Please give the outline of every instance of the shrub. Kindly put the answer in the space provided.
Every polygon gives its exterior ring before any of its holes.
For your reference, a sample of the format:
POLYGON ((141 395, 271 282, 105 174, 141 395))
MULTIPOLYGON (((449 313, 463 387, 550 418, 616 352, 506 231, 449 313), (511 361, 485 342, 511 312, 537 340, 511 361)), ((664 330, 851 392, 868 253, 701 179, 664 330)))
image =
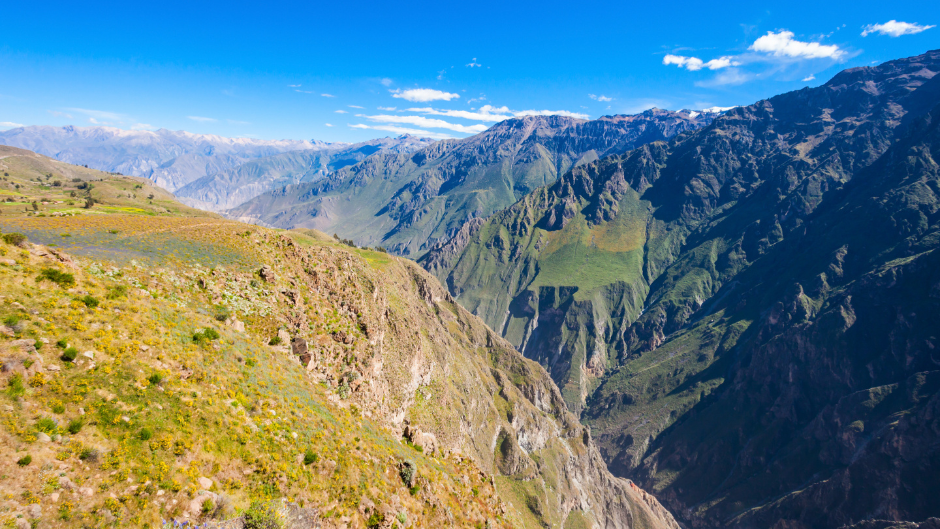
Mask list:
POLYGON ((194 333, 193 337, 193 341, 196 343, 201 344, 215 340, 220 337, 219 333, 213 329, 208 328, 201 331, 194 333))
POLYGON ((141 441, 146 441, 150 440, 153 436, 153 432, 150 429, 146 428, 142 428, 139 433, 138 436, 141 441))
POLYGON ((27 238, 24 234, 18 233, 7 233, 2 236, 5 243, 15 246, 24 247, 26 242, 27 238))
POLYGON ((56 345, 60 348, 64 349, 68 347, 68 343, 67 339, 63 338, 56 342, 56 345))
POLYGON ((21 396, 25 393, 25 389, 23 377, 20 373, 16 373, 11 376, 6 389, 7 394, 11 397, 15 399, 21 396))
POLYGON ((78 350, 73 347, 69 347, 64 350, 62 355, 61 355, 60 359, 66 362, 73 362, 76 358, 78 354, 78 350))
POLYGON ((411 484, 416 472, 416 466, 414 462, 409 461, 405 461, 401 464, 400 475, 401 478, 405 484, 411 484))
POLYGON ((91 295, 86 295, 78 300, 86 305, 86 307, 93 308, 97 307, 99 305, 99 301, 91 295))
POLYGON ((58 426, 54 420, 50 418, 46 417, 42 417, 36 421, 35 427, 37 431, 51 435, 55 435, 58 431, 58 426))
POLYGON ((83 207, 86 209, 91 209, 89 208, 93 207, 96 202, 95 199, 88 197, 90 198, 86 198, 85 203, 83 207))
POLYGON ((58 285, 63 288, 74 286, 75 282, 74 276, 72 274, 59 271, 55 269, 44 268, 36 279, 37 283, 43 280, 48 280, 58 285))
POLYGON ((51 406, 51 410, 55 413, 57 414, 61 414, 65 412, 65 408, 64 404, 60 401, 54 401, 51 406))
POLYGON ((112 300, 122 297, 126 296, 127 292, 127 287, 124 285, 114 285, 116 286, 109 287, 106 296, 107 299, 112 300))
POLYGON ((80 419, 73 419, 69 421, 69 422, 66 428, 70 435, 75 435, 80 432, 84 425, 84 421, 80 419))
POLYGON ((230 317, 231 313, 229 309, 224 306, 220 305, 216 307, 214 317, 217 321, 224 322, 230 317))
POLYGON ((274 506, 271 502, 267 502, 253 501, 243 515, 243 529, 282 529, 284 524, 274 506))
POLYGON ((38 339, 34 341, 34 347, 36 350, 40 350, 43 347, 44 343, 40 340, 38 339))
POLYGON ((316 453, 314 453, 312 449, 308 448, 305 453, 303 461, 305 465, 309 465, 313 463, 318 461, 319 457, 316 453))
POLYGON ((15 326, 20 320, 19 316, 14 315, 10 315, 5 318, 4 318, 3 322, 6 326, 11 327, 15 326))
POLYGON ((28 466, 32 461, 31 455, 27 454, 27 455, 17 461, 17 464, 22 467, 28 466))
POLYGON ((153 373, 147 378, 148 382, 152 385, 158 385, 162 381, 162 377, 161 375, 157 373, 153 373))
POLYGON ((275 336, 269 341, 269 345, 274 346, 280 345, 282 342, 280 336, 275 336))
POLYGON ((83 461, 92 462, 96 462, 98 459, 100 454, 98 450, 93 448, 84 448, 79 455, 79 459, 83 461))
POLYGON ((371 529, 378 528, 385 522, 384 515, 378 512, 373 512, 366 522, 366 526, 371 529))

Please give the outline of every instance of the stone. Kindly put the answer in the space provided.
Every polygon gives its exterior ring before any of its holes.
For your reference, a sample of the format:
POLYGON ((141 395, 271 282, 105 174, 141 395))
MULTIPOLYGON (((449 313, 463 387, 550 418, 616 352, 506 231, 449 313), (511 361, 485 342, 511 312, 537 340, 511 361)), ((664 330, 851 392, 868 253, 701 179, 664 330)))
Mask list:
POLYGON ((88 358, 90 359, 94 359, 94 351, 89 350, 82 353, 83 356, 88 358))
POLYGON ((29 517, 33 519, 37 519, 41 517, 42 513, 42 509, 40 504, 31 504, 27 509, 29 517))
POLYGON ((265 264, 259 271, 259 277, 266 282, 270 283, 275 281, 276 279, 275 273, 271 267, 265 264))
POLYGON ((213 482, 211 479, 204 477, 200 477, 199 476, 198 481, 200 485, 203 489, 208 490, 212 488, 213 482))
POLYGON ((31 526, 32 527, 30 522, 24 518, 17 518, 14 527, 17 529, 31 529, 31 526))
POLYGON ((52 502, 57 502, 60 496, 60 493, 58 492, 53 492, 49 497, 52 502))
POLYGON ((290 343, 291 339, 289 333, 284 329, 279 329, 277 335, 280 340, 280 343, 286 345, 290 343))
POLYGON ((61 489, 70 491, 75 489, 75 485, 68 477, 64 476, 60 476, 58 480, 59 486, 61 489))
POLYGON ((38 433, 37 434, 37 441, 46 443, 47 442, 51 442, 51 437, 45 433, 41 432, 40 432, 38 433))
POLYGON ((306 340, 300 337, 295 337, 291 342, 291 348, 294 355, 298 356, 302 356, 308 353, 308 346, 306 340))
POLYGON ((16 261, 12 259, 0 259, 0 263, 1 263, 8 266, 14 266, 16 265, 16 261))

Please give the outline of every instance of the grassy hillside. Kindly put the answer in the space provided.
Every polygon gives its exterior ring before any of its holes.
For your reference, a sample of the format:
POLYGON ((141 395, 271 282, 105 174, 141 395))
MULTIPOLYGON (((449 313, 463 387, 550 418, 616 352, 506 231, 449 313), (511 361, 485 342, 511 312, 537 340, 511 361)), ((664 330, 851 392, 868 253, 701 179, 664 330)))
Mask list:
MULTIPOLYGON (((51 216, 53 212, 0 216, 0 297, 0 391, 0 445, 8 448, 0 458, 0 523, 16 527, 33 524, 48 527, 159 526, 162 520, 247 524, 268 517, 287 527, 525 527, 678 527, 653 497, 608 473, 589 434, 568 411, 548 375, 451 300, 445 290, 415 264, 381 253, 348 247, 316 231, 280 232, 206 216, 182 216, 191 210, 178 206, 168 212, 51 216)), ((94 189, 120 189, 124 178, 101 176, 94 189)))

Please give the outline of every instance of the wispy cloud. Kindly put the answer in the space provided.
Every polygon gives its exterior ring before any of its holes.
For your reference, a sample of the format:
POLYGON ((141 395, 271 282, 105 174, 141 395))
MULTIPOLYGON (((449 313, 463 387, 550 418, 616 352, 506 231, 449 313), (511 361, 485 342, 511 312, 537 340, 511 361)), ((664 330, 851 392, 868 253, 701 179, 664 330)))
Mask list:
POLYGON ((246 125, 250 124, 249 122, 230 119, 225 120, 230 124, 242 125, 246 125))
POLYGON ((435 115, 451 117, 488 122, 496 122, 511 118, 513 113, 505 106, 497 108, 490 105, 485 105, 474 112, 459 110, 452 110, 428 108, 410 108, 405 110, 409 112, 415 112, 430 115, 435 115))
POLYGON ((422 137, 436 139, 452 139, 453 136, 443 133, 432 132, 425 130, 401 127, 382 125, 350 124, 349 126, 353 128, 378 130, 396 133, 401 135, 406 134, 422 137))
POLYGON ((131 126, 131 130, 156 130, 157 127, 154 127, 153 125, 142 123, 136 123, 131 126))
POLYGON ((714 77, 710 79, 697 81, 693 84, 698 87, 714 87, 739 85, 749 81, 755 78, 754 74, 742 70, 738 68, 729 68, 723 70, 714 77))
POLYGON ((705 68, 712 70, 716 70, 726 68, 730 66, 738 66, 740 63, 730 56, 725 56, 705 62, 698 58, 667 54, 663 59, 662 64, 667 65, 675 64, 680 68, 685 68, 690 71, 696 71, 705 68))
POLYGON ((397 107, 386 107, 380 106, 376 108, 379 110, 388 111, 395 111, 397 107))
POLYGON ((340 109, 336 110, 333 112, 340 114, 344 114, 348 113, 347 111, 340 109))
POLYGON ((213 118, 200 116, 187 116, 188 119, 198 122, 216 122, 217 120, 213 118))
POLYGON ((465 65, 467 67, 473 68, 474 67, 482 67, 482 65, 476 62, 477 60, 477 58, 473 58, 471 62, 465 65))
POLYGON ((383 85, 387 87, 392 85, 393 84, 393 80, 389 78, 381 78, 379 82, 383 85))
POLYGON ((348 105, 349 108, 360 109, 364 109, 364 107, 356 105, 348 105))
MULTIPOLYGON (((295 89, 294 91, 300 93, 311 94, 315 93, 313 91, 309 91, 305 90, 295 89)), ((332 97, 331 95, 330 97, 332 97)))
POLYGON ((325 93, 324 93, 319 94, 323 97, 331 98, 335 98, 336 96, 331 94, 325 93))
POLYGON ((327 127, 332 127, 335 125, 328 123, 323 124, 327 127))
POLYGON ((7 121, 4 121, 0 122, 0 128, 15 128, 22 127, 25 125, 21 124, 7 121))
POLYGON ((814 59, 821 58, 840 59, 847 54, 836 45, 824 45, 817 42, 805 42, 794 39, 794 32, 784 30, 777 32, 769 32, 755 41, 748 49, 754 51, 770 54, 775 57, 782 57, 800 59, 814 59))
POLYGON ((614 98, 609 97, 602 95, 588 94, 589 98, 596 101, 603 102, 609 102, 614 100, 614 98))
POLYGON ((288 87, 294 88, 298 88, 302 86, 301 84, 289 84, 288 87))
POLYGON ((396 115, 356 115, 374 122, 405 124, 428 128, 444 129, 462 133, 473 134, 484 131, 487 127, 483 124, 467 126, 454 123, 438 119, 428 118, 420 116, 396 115))
POLYGON ((392 97, 399 98, 414 102, 427 102, 439 100, 443 100, 447 101, 460 98, 459 94, 446 92, 433 89, 423 88, 415 88, 417 89, 399 90, 401 89, 391 90, 392 97))
POLYGON ((78 113, 101 120, 101 119, 105 120, 118 121, 122 120, 124 116, 118 113, 106 111, 94 110, 78 108, 66 108, 67 111, 78 113))
POLYGON ((864 26, 861 36, 865 37, 871 34, 876 33, 893 37, 915 34, 922 32, 935 27, 935 25, 922 25, 915 23, 900 22, 895 20, 891 20, 882 24, 875 24, 864 26))
POLYGON ((807 82, 812 81, 816 79, 814 75, 812 74, 810 74, 810 75, 802 79, 802 82, 807 82))
POLYGON ((64 117, 69 119, 73 119, 72 115, 68 113, 54 110, 48 110, 47 112, 52 115, 56 117, 64 117))

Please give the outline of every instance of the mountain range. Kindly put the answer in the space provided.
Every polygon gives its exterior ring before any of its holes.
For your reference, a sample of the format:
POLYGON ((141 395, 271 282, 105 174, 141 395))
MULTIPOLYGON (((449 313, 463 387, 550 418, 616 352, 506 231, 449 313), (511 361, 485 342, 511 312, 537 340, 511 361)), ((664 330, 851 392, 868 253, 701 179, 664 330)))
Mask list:
POLYGON ((342 148, 346 144, 331 144, 317 141, 295 140, 263 140, 195 134, 184 131, 156 130, 126 130, 110 127, 78 127, 26 126, 0 132, 0 144, 26 149, 75 165, 84 165, 99 170, 147 178, 167 190, 173 192, 195 180, 241 164, 249 160, 294 150, 342 148))
POLYGON ((590 426, 612 471, 652 491, 684 523, 694 527, 837 527, 877 518, 917 521, 940 515, 940 358, 936 355, 940 294, 940 51, 841 72, 824 85, 788 93, 727 112, 702 129, 579 166, 489 218, 466 223, 453 238, 434 247, 420 259, 458 301, 552 374, 570 408, 590 426))
POLYGON ((291 185, 265 193, 227 212, 231 218, 282 228, 313 228, 337 234, 367 246, 382 246, 399 255, 418 256, 435 244, 454 235, 463 223, 472 218, 485 218, 514 203, 532 190, 551 183, 571 168, 650 142, 664 139, 706 125, 718 114, 714 112, 652 110, 640 114, 609 116, 591 121, 559 116, 532 116, 506 120, 475 136, 458 140, 444 140, 411 154, 388 154, 372 156, 360 163, 340 170, 316 182, 291 185))
POLYGON ((180 200, 188 205, 211 211, 220 212, 233 208, 265 192, 290 185, 316 181, 340 169, 354 165, 370 156, 383 153, 408 154, 431 145, 435 141, 404 135, 396 138, 382 138, 354 144, 331 144, 312 149, 299 150, 258 158, 200 178, 176 190, 175 194, 180 200))

